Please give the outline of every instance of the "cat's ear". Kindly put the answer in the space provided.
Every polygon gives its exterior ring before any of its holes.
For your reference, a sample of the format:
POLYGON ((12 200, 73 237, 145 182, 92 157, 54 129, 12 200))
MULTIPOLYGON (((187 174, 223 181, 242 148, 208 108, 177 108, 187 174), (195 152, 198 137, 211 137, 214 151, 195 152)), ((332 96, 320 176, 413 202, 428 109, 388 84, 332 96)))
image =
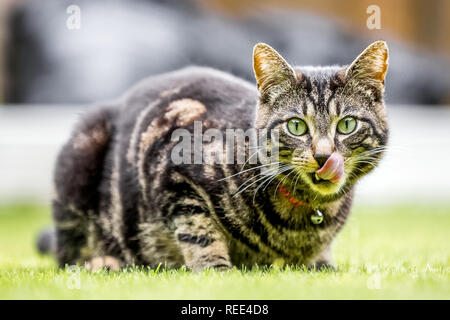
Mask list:
POLYGON ((384 81, 388 66, 388 48, 386 42, 382 41, 376 41, 367 47, 354 61, 345 71, 347 80, 353 80, 367 83, 378 88, 384 88, 384 81))
POLYGON ((296 81, 296 74, 294 70, 277 51, 268 45, 263 43, 259 43, 254 47, 253 54, 253 66, 258 88, 261 94, 269 93, 272 88, 276 86, 284 86, 289 85, 296 81))

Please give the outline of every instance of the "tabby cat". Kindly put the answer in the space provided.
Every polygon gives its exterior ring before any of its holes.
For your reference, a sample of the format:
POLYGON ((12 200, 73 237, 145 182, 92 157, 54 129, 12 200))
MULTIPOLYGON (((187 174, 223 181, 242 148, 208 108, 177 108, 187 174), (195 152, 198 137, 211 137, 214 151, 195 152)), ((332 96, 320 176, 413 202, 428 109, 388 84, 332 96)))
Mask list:
MULTIPOLYGON (((261 43, 254 46, 253 65, 258 87, 220 71, 199 67, 191 67, 146 79, 117 101, 88 113, 78 125, 60 153, 55 170, 55 195, 53 206, 56 235, 56 255, 61 266, 76 264, 85 265, 93 270, 106 267, 116 269, 130 265, 181 267, 198 270, 210 267, 224 269, 234 266, 269 265, 275 263, 321 267, 332 265, 330 245, 349 215, 355 183, 377 165, 384 152, 389 135, 383 98, 388 52, 385 42, 379 41, 372 44, 347 67, 292 67, 270 46, 261 43), (175 164, 171 155, 177 143, 172 136, 176 129, 183 128, 192 132, 195 121, 200 121, 203 129, 251 128, 277 130, 278 165, 270 175, 261 173, 260 168, 266 166, 259 161, 242 164, 205 163, 175 164)), ((215 140, 206 144, 204 148, 219 148, 215 140)), ((246 147, 247 161, 255 151, 246 147)))

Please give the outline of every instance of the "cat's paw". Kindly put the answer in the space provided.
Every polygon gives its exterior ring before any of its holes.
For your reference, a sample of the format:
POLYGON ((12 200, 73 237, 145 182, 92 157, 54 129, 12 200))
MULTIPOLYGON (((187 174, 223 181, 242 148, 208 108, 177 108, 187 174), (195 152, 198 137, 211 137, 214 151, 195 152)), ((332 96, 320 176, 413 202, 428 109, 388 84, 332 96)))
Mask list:
POLYGON ((232 270, 232 266, 229 264, 225 264, 219 263, 221 264, 209 265, 200 265, 188 267, 188 269, 194 272, 200 272, 208 270, 212 270, 220 272, 224 272, 232 270))
POLYGON ((210 267, 216 271, 221 272, 226 272, 231 270, 232 268, 232 266, 227 264, 217 264, 219 265, 215 265, 212 267, 210 267))
POLYGON ((318 261, 312 265, 308 266, 308 269, 311 271, 325 271, 336 272, 337 270, 337 269, 331 262, 325 261, 318 261))
POLYGON ((98 256, 100 257, 95 257, 90 260, 90 261, 85 264, 87 270, 94 271, 104 270, 113 271, 117 271, 121 268, 119 260, 113 257, 109 256, 98 256))

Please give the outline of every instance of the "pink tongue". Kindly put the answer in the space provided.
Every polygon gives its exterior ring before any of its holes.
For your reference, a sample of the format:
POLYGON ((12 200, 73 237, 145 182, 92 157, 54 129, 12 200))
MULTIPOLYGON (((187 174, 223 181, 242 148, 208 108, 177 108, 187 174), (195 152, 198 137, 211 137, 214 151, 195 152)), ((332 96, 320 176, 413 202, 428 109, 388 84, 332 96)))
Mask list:
POLYGON ((322 179, 326 180, 330 180, 332 182, 338 182, 343 175, 344 171, 344 159, 341 155, 337 153, 333 153, 327 160, 324 165, 320 169, 316 171, 316 174, 322 179))

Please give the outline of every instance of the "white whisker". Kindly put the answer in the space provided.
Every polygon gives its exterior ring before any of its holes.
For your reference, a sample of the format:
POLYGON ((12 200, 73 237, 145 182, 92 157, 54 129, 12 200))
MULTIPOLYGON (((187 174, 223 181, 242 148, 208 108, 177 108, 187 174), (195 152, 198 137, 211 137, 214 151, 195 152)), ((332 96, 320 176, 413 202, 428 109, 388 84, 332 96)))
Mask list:
POLYGON ((238 172, 237 173, 227 177, 222 178, 216 181, 220 181, 225 180, 246 172, 258 169, 259 168, 270 166, 282 163, 283 162, 278 161, 276 162, 274 162, 250 168, 242 171, 242 170, 238 172))
MULTIPOLYGON (((259 181, 264 180, 262 179, 266 179, 265 175, 264 177, 258 179, 250 184, 246 187, 241 190, 239 190, 239 188, 243 187, 241 186, 243 185, 250 180, 250 179, 245 182, 238 188, 238 191, 232 196, 234 197, 238 195, 259 181)), ((272 169, 268 169, 271 170, 278 170, 278 168, 274 168, 272 169)))

